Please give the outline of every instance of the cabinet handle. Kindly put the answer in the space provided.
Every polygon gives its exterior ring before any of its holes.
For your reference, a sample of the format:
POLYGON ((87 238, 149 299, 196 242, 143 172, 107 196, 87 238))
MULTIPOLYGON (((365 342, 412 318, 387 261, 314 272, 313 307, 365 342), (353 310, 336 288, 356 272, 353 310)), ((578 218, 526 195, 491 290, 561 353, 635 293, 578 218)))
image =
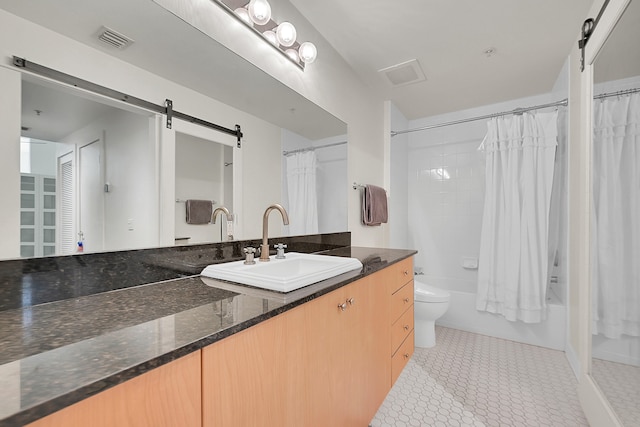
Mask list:
POLYGON ((410 355, 408 354, 410 353, 406 353, 403 355, 405 359, 408 359, 410 355))
POLYGON ((354 305, 354 298, 350 298, 348 300, 347 298, 347 302, 350 304, 348 305, 354 305))
POLYGON ((404 301, 406 303, 407 303, 411 300, 408 298, 404 298, 403 302, 404 301))
POLYGON ((408 276, 409 273, 408 270, 404 270, 403 273, 405 276, 408 276))
POLYGON ((405 325, 404 328, 405 331, 408 331, 409 329, 409 325, 405 325))
POLYGON ((342 311, 345 311, 347 307, 347 303, 345 302, 346 303, 338 304, 338 308, 342 311))

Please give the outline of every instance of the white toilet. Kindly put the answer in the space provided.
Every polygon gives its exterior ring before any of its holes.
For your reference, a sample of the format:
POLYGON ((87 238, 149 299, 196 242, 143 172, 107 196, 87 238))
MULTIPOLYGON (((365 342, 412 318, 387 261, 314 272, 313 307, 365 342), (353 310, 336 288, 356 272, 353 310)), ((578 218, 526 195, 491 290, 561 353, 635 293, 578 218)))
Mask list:
POLYGON ((443 315, 449 307, 450 295, 448 291, 414 280, 414 293, 415 347, 432 347, 436 344, 435 329, 435 321, 443 315))

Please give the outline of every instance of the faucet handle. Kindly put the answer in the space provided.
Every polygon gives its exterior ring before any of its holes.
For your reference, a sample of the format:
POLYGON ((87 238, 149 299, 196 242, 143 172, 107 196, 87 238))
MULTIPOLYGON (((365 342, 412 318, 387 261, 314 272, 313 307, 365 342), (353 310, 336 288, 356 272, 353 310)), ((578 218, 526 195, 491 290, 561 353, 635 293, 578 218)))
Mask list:
POLYGON ((244 264, 248 265, 252 265, 255 264, 254 257, 255 251, 256 253, 256 248, 252 247, 246 247, 242 250, 246 255, 246 260, 245 258, 244 264))
POLYGON ((284 249, 287 248, 287 245, 282 243, 279 243, 274 245, 275 248, 277 252, 275 259, 284 259, 286 258, 284 254, 284 249))

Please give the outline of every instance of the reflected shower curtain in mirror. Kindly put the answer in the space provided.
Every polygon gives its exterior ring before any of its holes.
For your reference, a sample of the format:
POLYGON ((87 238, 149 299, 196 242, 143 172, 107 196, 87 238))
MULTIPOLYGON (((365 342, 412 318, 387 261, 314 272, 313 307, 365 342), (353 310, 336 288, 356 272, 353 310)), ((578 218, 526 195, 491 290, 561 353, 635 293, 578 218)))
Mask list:
POLYGON ((546 291, 547 287, 549 211, 554 170, 554 161, 557 142, 557 111, 552 113, 525 113, 521 115, 493 118, 488 123, 488 131, 480 148, 486 152, 485 200, 481 236, 476 306, 477 310, 501 314, 509 321, 520 320, 529 323, 540 322, 546 318, 546 291))
POLYGON ((608 338, 618 339, 622 334, 640 336, 640 93, 594 101, 592 229, 592 324, 592 334, 604 334, 608 338))
POLYGON ((314 234, 318 232, 318 219, 316 178, 317 162, 315 151, 308 151, 290 154, 286 158, 287 184, 288 191, 289 205, 288 213, 290 218, 289 235, 314 234))

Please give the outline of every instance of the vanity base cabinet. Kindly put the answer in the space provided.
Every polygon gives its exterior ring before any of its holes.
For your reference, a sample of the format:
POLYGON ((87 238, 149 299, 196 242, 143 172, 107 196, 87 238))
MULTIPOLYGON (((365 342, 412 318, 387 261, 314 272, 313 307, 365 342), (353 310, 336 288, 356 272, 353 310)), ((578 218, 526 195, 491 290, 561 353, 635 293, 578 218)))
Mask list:
POLYGON ((192 427, 201 426, 201 366, 200 351, 196 351, 100 393, 61 410, 28 425, 28 427, 146 427, 179 426, 192 427))
POLYGON ((391 343, 390 347, 392 360, 391 365, 391 385, 393 385, 413 354, 414 350, 414 292, 413 269, 413 259, 409 258, 383 271, 384 276, 390 298, 391 304, 389 321, 391 326, 391 343))
POLYGON ((300 325, 298 335, 303 338, 298 357, 306 367, 307 373, 303 378, 302 385, 307 391, 306 402, 302 402, 307 409, 296 425, 325 426, 367 426, 390 389, 390 368, 388 360, 389 330, 385 320, 388 303, 383 286, 372 275, 324 296, 303 306, 300 310, 304 320, 300 325))
POLYGON ((266 425, 281 426, 292 425, 287 418, 289 405, 295 404, 291 399, 292 385, 290 381, 291 376, 286 370, 292 368, 289 343, 294 344, 286 335, 286 325, 288 321, 288 313, 284 313, 202 349, 202 370, 203 426, 262 426, 266 425))
POLYGON ((391 332, 388 321, 390 306, 388 289, 377 273, 334 291, 203 349, 203 427, 226 426, 330 426, 334 427, 368 425, 391 387, 391 362, 389 355, 391 332))
POLYGON ((413 288, 412 277, 407 277, 407 269, 412 266, 409 259, 400 266, 392 266, 324 295, 188 355, 164 365, 32 423, 28 427, 142 427, 148 426, 215 427, 269 426, 280 427, 318 426, 347 427, 368 425, 413 351, 413 304, 406 301, 413 288))

